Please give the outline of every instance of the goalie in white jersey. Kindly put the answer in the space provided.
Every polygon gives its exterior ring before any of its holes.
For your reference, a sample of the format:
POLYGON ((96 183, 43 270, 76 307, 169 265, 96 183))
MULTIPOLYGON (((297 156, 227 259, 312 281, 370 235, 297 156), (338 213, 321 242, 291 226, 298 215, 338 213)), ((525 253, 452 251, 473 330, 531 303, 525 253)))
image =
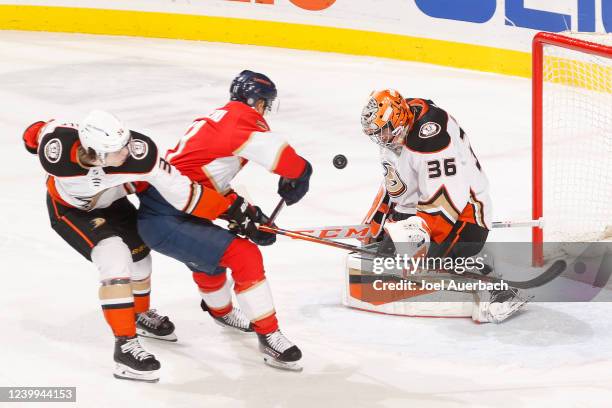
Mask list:
POLYGON ((150 183, 176 208, 198 218, 213 219, 220 215, 238 223, 248 222, 241 197, 231 200, 208 188, 192 181, 159 157, 156 145, 149 137, 127 129, 117 118, 105 112, 93 111, 79 125, 55 121, 37 122, 27 128, 23 136, 26 149, 33 154, 37 154, 42 166, 47 173, 47 205, 52 228, 72 247, 97 267, 101 284, 99 296, 104 315, 116 338, 114 358, 116 363, 115 377, 153 382, 158 380, 159 362, 139 344, 136 334, 164 340, 176 341, 172 322, 149 307, 151 264, 150 250, 138 235, 136 208, 127 200, 126 195, 147 189, 150 183))
MULTIPOLYGON (((481 251, 487 238, 491 222, 491 203, 487 178, 471 147, 467 136, 452 116, 429 100, 419 99, 404 99, 396 90, 387 89, 373 92, 362 112, 361 121, 364 133, 380 146, 380 158, 384 173, 384 181, 364 222, 370 224, 373 240, 382 240, 384 230, 394 243, 408 244, 406 248, 412 248, 410 256, 426 251, 428 257, 456 258, 473 256, 481 251)), ((519 308, 526 302, 517 300, 518 292, 511 289, 509 293, 490 293, 490 302, 482 302, 481 307, 476 307, 473 317, 479 321, 502 321, 519 308), (493 302, 502 303, 507 302, 505 309, 492 317, 488 305, 493 302)))
POLYGON ((482 249, 473 247, 474 253, 455 253, 467 251, 463 245, 457 246, 458 242, 482 243, 486 241, 491 220, 491 202, 488 192, 488 180, 470 145, 467 135, 450 115, 430 101, 421 99, 405 99, 395 90, 384 90, 372 94, 362 113, 362 124, 364 132, 380 146, 380 158, 384 173, 384 183, 366 220, 371 223, 373 236, 378 236, 387 217, 393 222, 417 216, 413 221, 425 231, 427 241, 431 240, 429 254, 436 256, 470 256, 482 249))

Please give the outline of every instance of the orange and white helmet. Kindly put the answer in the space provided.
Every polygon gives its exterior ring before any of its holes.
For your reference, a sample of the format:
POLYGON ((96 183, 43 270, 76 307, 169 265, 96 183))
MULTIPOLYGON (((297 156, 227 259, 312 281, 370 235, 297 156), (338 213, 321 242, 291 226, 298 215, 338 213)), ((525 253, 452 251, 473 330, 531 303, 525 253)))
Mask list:
POLYGON ((414 121, 414 116, 407 103, 400 93, 391 89, 386 89, 372 92, 366 106, 362 109, 361 120, 362 128, 365 134, 369 136, 373 141, 381 146, 386 147, 402 144, 406 135, 413 125, 414 121))

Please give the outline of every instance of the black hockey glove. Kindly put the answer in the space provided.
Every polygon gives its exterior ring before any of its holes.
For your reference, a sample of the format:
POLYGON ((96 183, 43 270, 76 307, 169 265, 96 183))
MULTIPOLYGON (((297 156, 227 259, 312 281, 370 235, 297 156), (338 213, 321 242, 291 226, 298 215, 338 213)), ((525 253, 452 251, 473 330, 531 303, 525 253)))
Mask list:
POLYGON ((276 234, 259 231, 258 226, 262 224, 266 224, 270 219, 263 213, 259 207, 251 205, 240 196, 236 195, 234 202, 221 217, 229 221, 229 230, 237 234, 244 235, 257 245, 265 246, 273 244, 276 240, 276 234))
POLYGON ((245 236, 258 246, 268 246, 274 244, 276 241, 276 234, 262 231, 257 228, 261 225, 269 224, 269 217, 264 214, 258 206, 250 206, 250 222, 248 222, 246 227, 245 236))
POLYGON ((308 161, 306 161, 306 165, 302 174, 298 178, 292 179, 281 177, 279 180, 278 189, 278 193, 285 201, 288 206, 296 203, 302 199, 309 189, 309 180, 312 173, 312 167, 308 161))

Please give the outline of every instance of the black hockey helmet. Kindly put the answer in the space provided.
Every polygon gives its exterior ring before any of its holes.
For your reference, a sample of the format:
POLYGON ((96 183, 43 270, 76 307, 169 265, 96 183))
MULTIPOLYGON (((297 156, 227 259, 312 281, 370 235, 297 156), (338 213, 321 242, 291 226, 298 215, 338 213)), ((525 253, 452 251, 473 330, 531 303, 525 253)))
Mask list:
POLYGON ((237 76, 233 80, 230 87, 230 100, 235 101, 239 101, 253 107, 258 100, 265 100, 265 110, 270 111, 274 102, 277 97, 277 90, 275 85, 266 75, 248 70, 244 70, 237 76))

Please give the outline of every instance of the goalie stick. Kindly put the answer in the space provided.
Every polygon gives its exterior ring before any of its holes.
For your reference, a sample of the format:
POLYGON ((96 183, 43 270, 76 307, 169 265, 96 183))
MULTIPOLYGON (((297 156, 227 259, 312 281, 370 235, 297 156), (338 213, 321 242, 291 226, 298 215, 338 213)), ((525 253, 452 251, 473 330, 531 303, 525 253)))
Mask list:
MULTIPOLYGON (((494 283, 500 282, 504 282, 510 286, 519 289, 527 289, 534 288, 545 285, 556 278, 564 272, 567 267, 566 261, 562 260, 557 260, 537 276, 531 279, 523 281, 517 281, 498 278, 487 275, 482 275, 471 272, 465 272, 461 274, 455 272, 443 271, 450 276, 463 277, 468 279, 481 280, 494 283)), ((331 239, 317 237, 301 232, 283 229, 273 225, 273 221, 284 207, 285 202, 282 198, 275 208, 272 214, 268 225, 260 225, 260 230, 320 244, 372 256, 380 256, 376 250, 335 241, 331 239)), ((523 222, 513 222, 509 221, 503 222, 493 223, 493 228, 496 224, 500 228, 509 227, 513 224, 523 224, 519 226, 533 226, 536 222, 538 226, 542 226, 542 219, 523 222)))
MULTIPOLYGON (((479 280, 495 283, 505 282, 512 287, 520 289, 527 289, 534 288, 545 285, 563 273, 567 267, 567 263, 563 260, 557 260, 540 274, 532 279, 521 281, 510 280, 469 272, 465 272, 461 274, 450 271, 446 271, 440 272, 453 276, 462 277, 470 279, 479 280)), ((375 250, 348 244, 339 242, 324 238, 320 238, 294 231, 286 230, 275 226, 261 225, 260 230, 286 236, 293 238, 316 243, 337 248, 372 256, 380 256, 375 250)))

